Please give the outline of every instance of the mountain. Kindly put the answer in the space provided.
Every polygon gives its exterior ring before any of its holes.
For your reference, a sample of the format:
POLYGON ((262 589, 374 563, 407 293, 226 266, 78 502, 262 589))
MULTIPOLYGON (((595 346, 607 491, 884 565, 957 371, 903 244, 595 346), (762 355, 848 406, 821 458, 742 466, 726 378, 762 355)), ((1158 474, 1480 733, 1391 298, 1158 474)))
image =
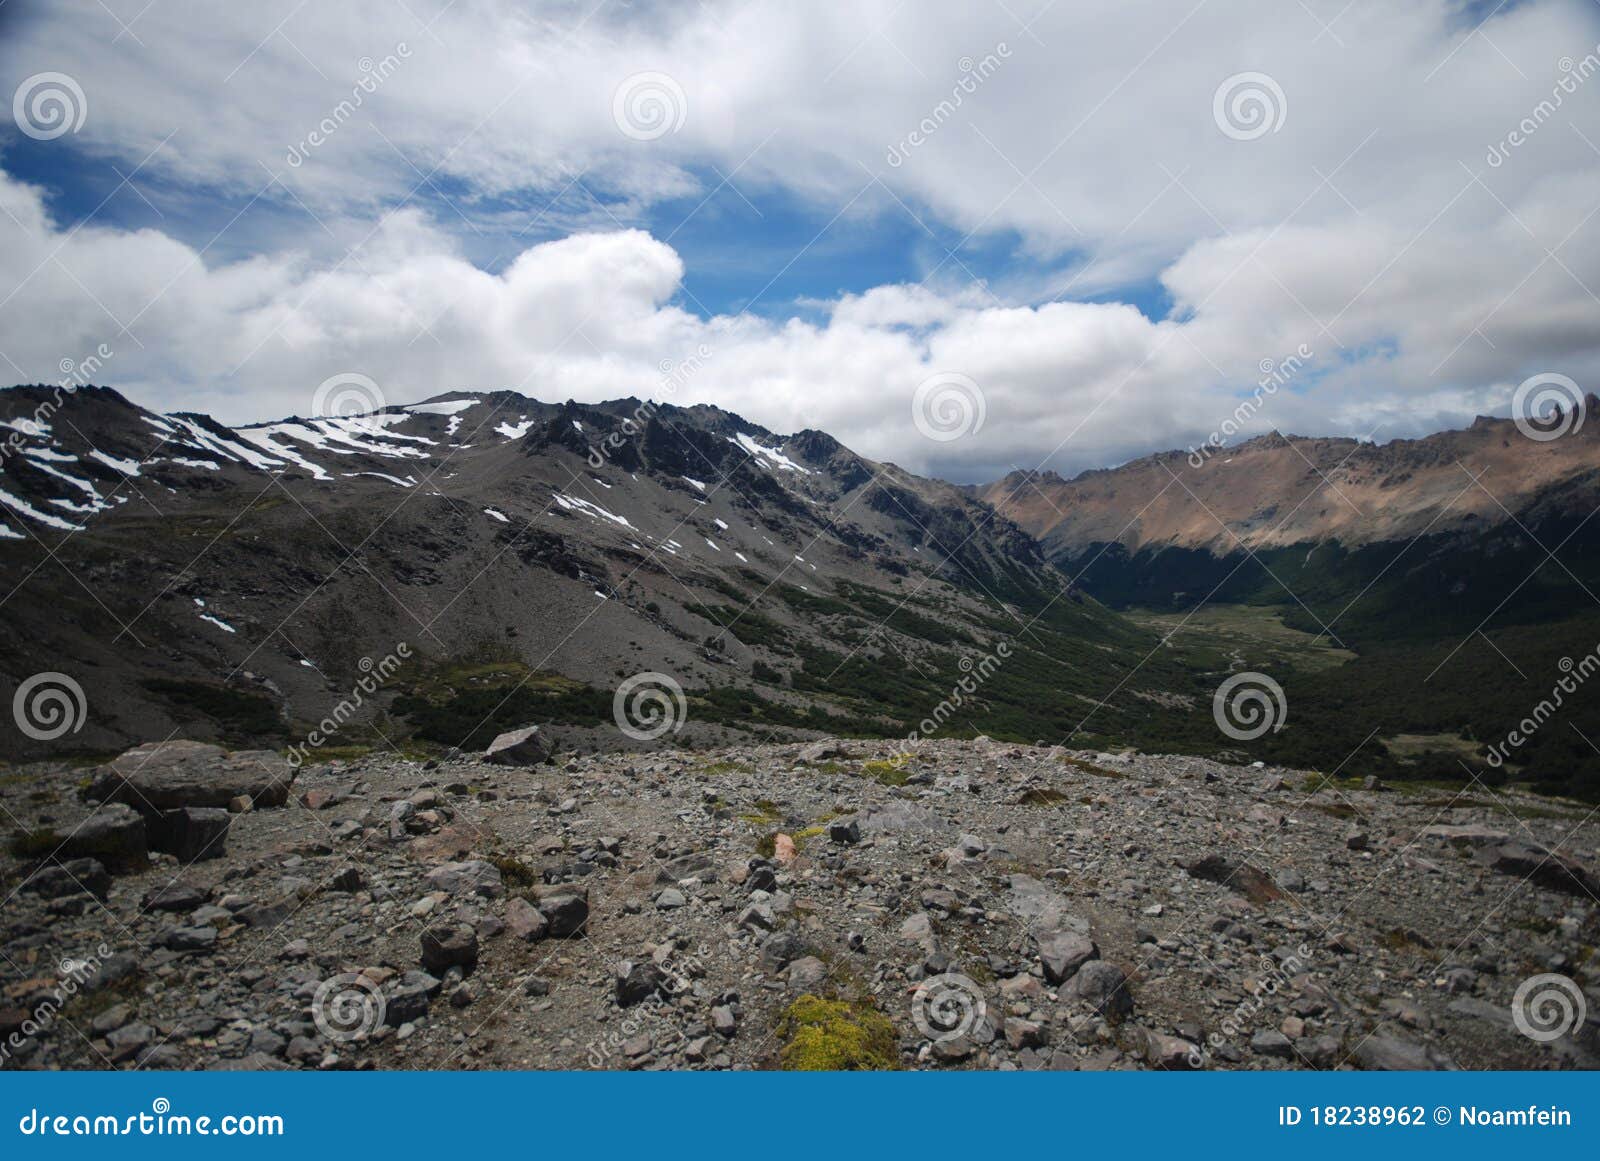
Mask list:
POLYGON ((1567 793, 1600 794, 1600 698, 1570 698, 1553 725, 1518 743, 1501 770, 1490 749, 1550 713, 1553 689, 1576 666, 1584 677, 1600 665, 1600 484, 1600 401, 1590 395, 1584 407, 1529 437, 1510 419, 1478 418, 1469 429, 1384 444, 1272 434, 1231 447, 1164 453, 1066 480, 1050 472, 1017 472, 972 492, 1042 541, 1048 555, 1085 592, 1164 634, 1168 644, 1202 665, 1208 650, 1218 677, 1238 668, 1268 670, 1285 688, 1296 728, 1271 732, 1252 752, 1281 763, 1341 768, 1356 760, 1371 772, 1445 779, 1521 777, 1567 793))
MULTIPOLYGON (((1382 576, 1410 595, 1451 595, 1453 618, 1463 620, 1490 611, 1505 593, 1484 572, 1536 567, 1546 550, 1586 523, 1600 499, 1600 399, 1588 397, 1589 419, 1559 439, 1527 439, 1511 420, 1480 417, 1469 429, 1380 445, 1348 439, 1268 435, 1232 447, 1160 454, 1066 480, 1051 472, 1017 472, 975 491, 978 496, 1041 540, 1051 558, 1098 596, 1114 604, 1187 607, 1205 599, 1235 600, 1251 595, 1288 601, 1291 590, 1313 606, 1353 596, 1382 576), (1314 596, 1306 596, 1292 578, 1302 579, 1314 596)), ((1376 622, 1393 629, 1380 615, 1402 602, 1388 586, 1377 600, 1367 599, 1339 637, 1376 622)), ((1557 581, 1562 600, 1572 597, 1577 586, 1557 581)))
POLYGON ((1102 706, 1111 666, 1132 670, 1155 644, 1152 634, 1071 590, 1030 536, 957 488, 860 457, 818 430, 780 436, 714 407, 682 408, 629 399, 594 405, 544 403, 509 392, 458 392, 360 415, 229 427, 200 414, 156 414, 101 386, 69 391, 37 386, 0 390, 0 670, 15 688, 37 673, 61 673, 82 688, 87 710, 59 740, 7 734, 8 757, 109 749, 174 736, 278 747, 301 743, 320 722, 322 745, 481 746, 498 732, 533 723, 562 725, 567 742, 612 747, 640 741, 613 724, 615 689, 639 673, 664 690, 678 743, 838 733, 902 737, 933 714, 932 729, 1056 740, 1093 718, 1084 736, 1126 740, 1148 723, 1156 699, 1193 680, 1176 662, 1146 666, 1125 706, 1102 706))

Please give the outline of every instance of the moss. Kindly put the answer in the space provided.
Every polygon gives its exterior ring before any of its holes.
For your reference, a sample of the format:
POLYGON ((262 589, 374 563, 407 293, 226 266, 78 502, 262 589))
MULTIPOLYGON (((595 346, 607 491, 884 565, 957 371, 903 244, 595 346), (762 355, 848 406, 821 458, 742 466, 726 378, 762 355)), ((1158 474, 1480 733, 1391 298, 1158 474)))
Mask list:
POLYGON ((1020 805, 1043 806, 1054 806, 1069 801, 1069 796, 1065 793, 1048 787, 1034 787, 1023 792, 1018 801, 1020 805))
POLYGON ((775 854, 775 842, 778 832, 773 831, 759 837, 756 841, 755 848, 758 855, 765 858, 773 858, 775 854))
POLYGON ((13 856, 25 860, 37 860, 46 858, 59 849, 64 840, 58 833, 51 829, 46 828, 28 832, 20 832, 12 836, 8 843, 8 849, 13 856))
POLYGON ((905 786, 911 775, 909 768, 910 754, 898 754, 894 758, 883 760, 870 760, 863 763, 861 769, 863 775, 887 786, 905 786))
POLYGON ((492 856, 489 861, 500 872, 503 882, 508 886, 514 888, 525 888, 534 886, 542 881, 540 874, 519 859, 508 856, 492 856))
POLYGON ((797 853, 803 851, 810 840, 826 833, 826 826, 811 826, 796 831, 792 836, 797 853))
POLYGON ((1129 777, 1127 773, 1119 771, 1072 756, 1062 755, 1059 760, 1066 765, 1085 773, 1101 777, 1116 779, 1125 779, 1129 777))
POLYGON ((846 1071, 891 1070, 897 1067, 897 1043, 893 1027, 887 1018, 869 1003, 829 1000, 808 994, 799 997, 785 1009, 778 1032, 785 1042, 780 1052, 781 1065, 786 1070, 805 1071, 846 1071))

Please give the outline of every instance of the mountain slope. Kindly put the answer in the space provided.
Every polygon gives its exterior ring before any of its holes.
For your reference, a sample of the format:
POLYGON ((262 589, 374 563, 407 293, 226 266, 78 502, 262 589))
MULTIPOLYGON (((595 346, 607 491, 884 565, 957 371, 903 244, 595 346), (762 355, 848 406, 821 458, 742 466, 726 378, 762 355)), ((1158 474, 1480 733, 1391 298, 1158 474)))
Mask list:
MULTIPOLYGON (((40 671, 62 671, 82 686, 90 709, 79 731, 51 741, 8 735, 11 755, 108 748, 168 734, 286 746, 337 709, 375 666, 386 682, 329 735, 334 741, 479 746, 500 729, 553 720, 596 745, 634 744, 612 724, 613 689, 634 673, 664 673, 685 690, 688 726, 668 740, 702 743, 734 736, 803 736, 814 730, 894 736, 914 729, 1003 644, 1012 656, 937 718, 940 730, 1059 738, 1090 719, 1088 734, 1128 738, 1149 719, 1149 698, 1104 707, 1100 699, 1153 648, 1153 636, 1069 589, 1030 537, 956 488, 861 458, 819 431, 783 438, 713 407, 675 408, 629 399, 597 405, 547 404, 510 393, 452 392, 418 404, 350 418, 295 419, 232 430, 201 415, 156 415, 101 387, 67 393, 29 386, 0 392, 0 417, 10 441, 0 480, 1 669, 13 687, 40 671)), ((1154 698, 1192 679, 1166 661, 1139 669, 1136 686, 1154 698)))
POLYGON ((1576 666, 1586 675, 1600 653, 1600 402, 1590 395, 1583 420, 1557 439, 1529 439, 1510 420, 1478 419, 1470 429, 1382 445, 1273 435, 1207 454, 1174 452, 1066 480, 1048 473, 1017 473, 974 492, 1042 539, 1052 559, 1085 591, 1163 632, 1168 646, 1212 670, 1215 684, 1237 669, 1267 671, 1286 691, 1289 724, 1251 743, 1251 755, 1287 764, 1456 781, 1467 775, 1495 783, 1518 778, 1559 793, 1600 796, 1600 698, 1565 696, 1556 714, 1551 690, 1576 666), (1531 732, 1525 724, 1535 712, 1554 724, 1531 732), (1520 737, 1509 759, 1490 748, 1520 737), (1298 630, 1300 646, 1283 645, 1298 630))

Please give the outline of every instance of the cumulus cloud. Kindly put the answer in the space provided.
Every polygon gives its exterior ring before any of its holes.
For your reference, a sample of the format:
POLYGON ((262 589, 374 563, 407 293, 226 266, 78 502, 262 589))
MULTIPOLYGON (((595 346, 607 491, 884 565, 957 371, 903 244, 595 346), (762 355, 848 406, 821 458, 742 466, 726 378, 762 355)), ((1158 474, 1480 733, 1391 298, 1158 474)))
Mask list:
POLYGON ((0 63, 7 89, 45 65, 82 77, 91 112, 72 147, 137 163, 179 189, 259 196, 307 216, 306 232, 227 260, 176 222, 141 230, 53 221, 41 190, 0 175, 0 354, 18 379, 43 379, 103 341, 117 352, 105 375, 145 403, 244 421, 306 410, 317 382, 344 370, 372 375, 396 403, 456 388, 514 388, 545 399, 659 394, 660 366, 711 349, 674 401, 718 403, 779 431, 821 426, 867 454, 968 480, 1043 463, 1070 471, 1205 438, 1273 363, 1303 348, 1314 354, 1254 420, 1254 429, 1408 436, 1504 407, 1517 380, 1546 369, 1598 384, 1600 108, 1589 89, 1561 90, 1600 40, 1594 5, 1554 0, 1507 6, 1490 20, 1456 3, 1322 5, 1010 4, 1011 14, 975 5, 708 3, 693 10, 509 4, 303 6, 155 4, 124 35, 95 0, 68 0, 19 23, 0 63), (668 240, 631 228, 653 202, 709 188, 733 171, 744 194, 795 197, 824 215, 893 216, 1015 245, 1020 273, 980 285, 938 246, 925 284, 883 286, 774 314, 694 314, 683 306, 684 261, 668 240), (912 420, 918 385, 935 375, 965 376, 983 393, 983 426, 956 440, 930 440, 912 420), (1213 94, 1230 75, 1267 73, 1282 92, 1279 127, 1240 141, 1214 121, 1213 94), (492 270, 473 262, 478 227, 515 221, 520 209, 572 232, 549 241, 518 240, 492 270), (638 73, 666 73, 664 123, 618 121, 617 90, 638 73), (602 217, 562 218, 574 182, 616 200, 602 217), (1163 318, 1116 299, 1154 281, 1173 304, 1163 318))

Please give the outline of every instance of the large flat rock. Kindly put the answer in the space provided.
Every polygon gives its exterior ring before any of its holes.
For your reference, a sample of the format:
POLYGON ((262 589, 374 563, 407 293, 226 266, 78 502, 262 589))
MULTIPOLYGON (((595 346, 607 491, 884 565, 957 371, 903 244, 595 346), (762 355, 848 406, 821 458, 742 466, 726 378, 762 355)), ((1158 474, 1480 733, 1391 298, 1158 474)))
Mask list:
POLYGON ((285 805, 295 772, 281 756, 271 751, 226 751, 217 746, 193 741, 176 740, 143 745, 128 751, 98 769, 85 795, 102 802, 123 802, 148 815, 186 807, 226 807, 233 798, 247 795, 257 808, 285 805))

